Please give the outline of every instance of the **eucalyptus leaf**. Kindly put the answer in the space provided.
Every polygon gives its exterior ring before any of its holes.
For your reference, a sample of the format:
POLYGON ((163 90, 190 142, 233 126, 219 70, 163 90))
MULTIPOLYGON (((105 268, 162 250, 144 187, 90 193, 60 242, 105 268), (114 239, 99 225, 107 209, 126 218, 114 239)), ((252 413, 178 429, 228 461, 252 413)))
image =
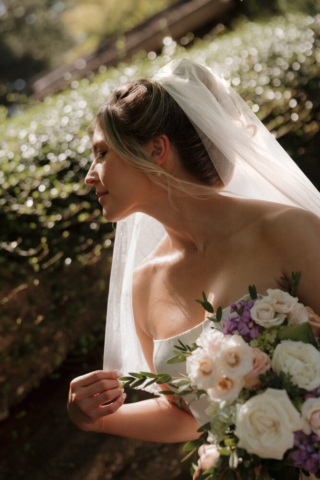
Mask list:
POLYGON ((219 448, 218 451, 219 452, 221 456, 230 456, 232 452, 231 450, 224 448, 219 448))
POLYGON ((168 374, 160 374, 159 376, 158 374, 158 379, 156 381, 157 384, 162 384, 167 383, 172 380, 172 377, 168 374))
POLYGON ((145 380, 143 377, 142 379, 138 379, 138 380, 131 384, 131 388, 134 388, 139 386, 145 382, 145 380))
POLYGON ((144 376, 143 375, 139 373, 135 373, 129 372, 129 376, 130 374, 131 376, 139 379, 143 379, 144 376))
POLYGON ((222 317, 223 311, 221 306, 219 306, 216 313, 216 321, 220 323, 222 319, 222 317))
POLYGON ((201 440, 197 439, 186 443, 183 447, 183 451, 189 451, 196 448, 198 448, 204 443, 201 440))
POLYGON ((157 379, 155 378, 151 380, 145 384, 146 387, 151 385, 155 383, 157 379))
POLYGON ((171 357, 169 360, 168 359, 166 363, 170 364, 181 363, 186 361, 186 357, 181 355, 176 355, 178 356, 171 357))
POLYGON ((191 450, 186 456, 181 459, 181 463, 185 461, 189 458, 194 454, 196 453, 197 449, 198 448, 195 448, 191 450))

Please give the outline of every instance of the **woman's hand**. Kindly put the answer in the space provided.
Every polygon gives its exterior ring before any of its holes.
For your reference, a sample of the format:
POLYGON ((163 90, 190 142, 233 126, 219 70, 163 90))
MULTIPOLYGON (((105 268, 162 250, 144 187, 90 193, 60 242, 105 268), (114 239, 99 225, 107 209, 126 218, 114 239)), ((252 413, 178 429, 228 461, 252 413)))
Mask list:
POLYGON ((69 417, 79 428, 85 431, 94 431, 98 432, 102 430, 104 417, 117 411, 123 405, 126 395, 123 390, 118 390, 121 384, 118 379, 122 374, 117 371, 105 371, 99 370, 76 378, 71 381, 67 406, 69 417), (113 400, 115 400, 109 405, 102 405, 113 400))

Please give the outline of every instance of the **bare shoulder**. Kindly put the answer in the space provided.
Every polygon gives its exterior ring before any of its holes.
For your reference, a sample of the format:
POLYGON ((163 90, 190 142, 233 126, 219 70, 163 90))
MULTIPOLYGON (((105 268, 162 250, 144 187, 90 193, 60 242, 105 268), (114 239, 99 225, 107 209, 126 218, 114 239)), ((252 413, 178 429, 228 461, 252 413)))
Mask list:
POLYGON ((320 233, 320 219, 314 214, 300 208, 281 206, 277 208, 267 211, 263 217, 262 230, 269 240, 279 248, 283 247, 289 254, 293 249, 296 255, 308 246, 318 245, 320 233))
POLYGON ((315 214, 299 208, 287 207, 270 212, 265 216, 263 224, 263 229, 273 253, 279 260, 283 274, 289 279, 291 279, 292 271, 301 272, 301 278, 298 293, 299 298, 301 302, 312 307, 316 312, 320 313, 320 297, 318 287, 320 283, 320 219, 315 214))

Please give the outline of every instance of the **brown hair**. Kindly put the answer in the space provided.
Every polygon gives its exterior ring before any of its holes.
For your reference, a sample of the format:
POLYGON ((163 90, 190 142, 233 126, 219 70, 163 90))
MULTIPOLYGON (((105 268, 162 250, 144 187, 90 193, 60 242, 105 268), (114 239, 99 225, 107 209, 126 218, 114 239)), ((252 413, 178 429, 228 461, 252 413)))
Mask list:
MULTIPOLYGON (((118 86, 113 92, 110 98, 100 110, 96 119, 105 133, 109 146, 122 158, 132 166, 147 174, 150 179, 168 190, 170 198, 173 185, 181 191, 195 197, 212 196, 217 190, 221 190, 224 186, 210 158, 206 149, 193 125, 177 103, 158 82, 152 79, 141 78, 141 79, 118 86), (192 175, 199 183, 195 183, 176 178, 165 171, 151 160, 145 145, 156 136, 164 133, 168 138, 172 147, 177 153, 186 172, 192 175), (160 174, 166 183, 160 180, 160 174)), ((217 148, 217 152, 221 153, 217 148)))

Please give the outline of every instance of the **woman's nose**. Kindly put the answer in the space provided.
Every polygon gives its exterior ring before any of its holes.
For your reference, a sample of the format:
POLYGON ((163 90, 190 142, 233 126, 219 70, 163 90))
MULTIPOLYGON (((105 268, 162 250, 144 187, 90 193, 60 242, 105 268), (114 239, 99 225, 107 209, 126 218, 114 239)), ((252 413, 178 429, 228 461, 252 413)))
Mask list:
POLYGON ((88 185, 92 185, 96 183, 98 179, 97 180, 97 176, 91 166, 85 178, 85 183, 88 185))

